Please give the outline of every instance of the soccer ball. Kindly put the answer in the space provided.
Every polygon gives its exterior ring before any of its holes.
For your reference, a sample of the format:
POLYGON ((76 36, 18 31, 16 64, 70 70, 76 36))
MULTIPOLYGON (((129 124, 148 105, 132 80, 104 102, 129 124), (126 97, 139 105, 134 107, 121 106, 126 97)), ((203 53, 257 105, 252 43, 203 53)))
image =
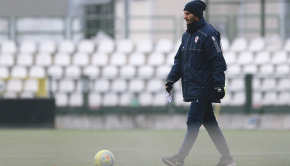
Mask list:
POLYGON ((103 151, 100 151, 95 155, 94 160, 94 164, 97 166, 113 166, 114 162, 114 157, 112 153, 110 151, 106 150, 101 150, 103 151))

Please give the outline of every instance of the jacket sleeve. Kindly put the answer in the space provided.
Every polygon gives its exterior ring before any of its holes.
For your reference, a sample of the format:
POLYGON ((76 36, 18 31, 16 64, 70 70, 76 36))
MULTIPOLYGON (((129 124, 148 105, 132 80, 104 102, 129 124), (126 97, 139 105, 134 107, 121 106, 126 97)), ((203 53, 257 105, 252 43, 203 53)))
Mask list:
POLYGON ((214 87, 224 87, 225 85, 225 73, 224 73, 227 69, 227 67, 223 54, 220 42, 220 36, 218 32, 213 32, 207 36, 205 42, 205 51, 207 59, 210 61, 213 73, 213 81, 214 87))
POLYGON ((167 78, 167 81, 173 81, 174 83, 178 81, 181 77, 181 65, 182 63, 181 54, 182 42, 178 50, 178 51, 175 56, 174 59, 174 65, 173 65, 169 74, 167 78))

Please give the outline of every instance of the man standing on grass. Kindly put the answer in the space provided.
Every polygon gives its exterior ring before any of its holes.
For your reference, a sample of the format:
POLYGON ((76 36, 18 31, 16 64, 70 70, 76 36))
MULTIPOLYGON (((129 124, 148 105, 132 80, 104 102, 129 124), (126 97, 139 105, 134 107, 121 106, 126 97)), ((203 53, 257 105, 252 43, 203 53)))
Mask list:
POLYGON ((221 156, 219 163, 215 166, 236 166, 231 155, 230 155, 228 146, 215 118, 212 106, 212 102, 220 103, 220 99, 224 97, 225 93, 224 89, 225 83, 225 77, 226 63, 224 59, 220 44, 220 34, 214 27, 207 23, 203 17, 203 12, 206 8, 206 4, 202 1, 198 0, 194 0, 186 4, 184 10, 184 18, 187 24, 187 29, 182 38, 182 42, 174 59, 174 64, 168 76, 166 84, 165 84, 167 93, 171 91, 175 82, 182 78, 182 82, 183 100, 186 102, 191 102, 190 110, 189 110, 187 122, 187 132, 178 154, 171 157, 161 159, 164 163, 170 166, 183 166, 184 162, 184 158, 188 155, 197 137, 201 124, 205 127, 221 156))

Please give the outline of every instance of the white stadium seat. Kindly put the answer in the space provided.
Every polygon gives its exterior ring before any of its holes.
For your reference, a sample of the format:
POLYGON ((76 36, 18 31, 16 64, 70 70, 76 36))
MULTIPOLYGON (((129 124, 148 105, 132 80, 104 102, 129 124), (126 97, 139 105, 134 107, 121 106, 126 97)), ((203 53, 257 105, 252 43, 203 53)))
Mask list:
POLYGON ((113 66, 122 66, 126 64, 127 62, 127 57, 124 53, 120 53, 116 52, 118 53, 113 53, 111 56, 110 60, 110 64, 113 66))
POLYGON ((243 73, 248 74, 256 74, 258 71, 258 66, 254 64, 248 64, 250 65, 245 65, 243 68, 243 73))
POLYGON ((249 51, 245 51, 241 53, 240 53, 238 57, 237 62, 238 64, 243 65, 251 64, 253 61, 253 53, 249 51))
POLYGON ((97 48, 97 52, 101 53, 105 53, 109 54, 113 52, 115 48, 115 44, 114 41, 110 40, 104 40, 100 42, 97 48))
POLYGON ((95 81, 94 90, 94 91, 99 92, 105 92, 109 91, 110 87, 110 83, 109 80, 103 79, 99 79, 95 81))
POLYGON ((77 49, 78 52, 81 53, 90 54, 94 52, 95 50, 95 46, 93 42, 94 41, 88 40, 84 40, 80 42, 79 43, 77 49))
POLYGON ((232 99, 232 97, 231 93, 228 93, 228 91, 225 95, 225 96, 222 100, 221 98, 221 102, 222 106, 226 106, 230 104, 232 99))
POLYGON ((25 67, 21 66, 14 66, 13 68, 12 66, 11 73, 11 77, 16 78, 26 78, 27 76, 27 69, 25 67))
POLYGON ((277 93, 275 92, 266 92, 264 95, 264 96, 262 100, 262 105, 267 106, 274 105, 277 100, 277 93))
POLYGON ((32 41, 24 41, 20 43, 20 44, 19 52, 22 53, 26 53, 31 54, 35 53, 37 49, 36 48, 36 44, 32 41))
POLYGON ((22 91, 23 87, 22 88, 23 84, 22 80, 15 79, 11 79, 7 81, 6 91, 11 92, 18 92, 22 91))
POLYGON ((9 66, 9 67, 14 65, 14 56, 11 54, 3 54, 1 55, 0 56, 0 65, 3 66, 9 66))
POLYGON ((129 65, 140 66, 140 65, 144 65, 146 60, 146 58, 144 54, 143 53, 136 52, 132 53, 129 57, 129 65))
POLYGON ((127 84, 126 80, 122 80, 118 79, 117 80, 113 80, 111 90, 113 92, 125 92, 127 89, 127 84))
POLYGON ((67 94, 63 93, 56 93, 55 96, 55 102, 56 106, 60 107, 64 107, 68 105, 68 98, 67 94))
POLYGON ((228 90, 233 91, 241 91, 245 89, 245 85, 244 80, 243 78, 234 78, 236 79, 232 79, 228 87, 228 90))
POLYGON ((171 51, 172 49, 172 45, 173 47, 172 41, 169 39, 161 39, 157 41, 155 49, 156 52, 167 53, 171 51))
POLYGON ((143 78, 151 78, 153 76, 154 72, 154 68, 152 66, 146 65, 144 66, 140 66, 138 69, 138 74, 137 72, 138 77, 143 78))
POLYGON ((265 47, 265 42, 263 38, 259 37, 257 38, 255 38, 251 40, 249 46, 248 50, 252 52, 257 52, 263 50, 265 47))
POLYGON ((31 68, 30 66, 29 73, 29 77, 34 78, 45 78, 46 75, 44 67, 38 66, 32 66, 31 68))
POLYGON ((261 86, 261 90, 266 91, 275 90, 276 88, 276 79, 274 78, 266 78, 262 81, 261 86))
POLYGON ((168 75, 171 69, 171 67, 167 65, 161 65, 163 66, 158 66, 156 70, 156 75, 155 76, 159 78, 167 78, 168 75))
POLYGON ((227 64, 227 65, 231 65, 236 63, 237 58, 237 54, 235 52, 231 51, 226 51, 228 52, 224 52, 224 58, 227 64))
POLYGON ((49 76, 58 77, 62 77, 63 75, 63 68, 59 66, 50 66, 47 71, 47 75, 49 76))
POLYGON ((232 106, 240 106, 244 105, 246 101, 246 97, 245 92, 235 92, 232 98, 232 100, 230 104, 232 106))
POLYGON ((80 80, 77 80, 76 83, 75 92, 83 92, 83 82, 80 78, 80 80))
POLYGON ((146 64, 154 66, 162 65, 164 63, 165 59, 165 58, 164 54, 156 52, 152 53, 151 53, 148 58, 148 63, 146 64))
POLYGON ((47 53, 40 53, 36 55, 35 64, 36 65, 40 66, 44 66, 46 67, 52 65, 52 58, 51 54, 47 53))
POLYGON ((104 94, 103 100, 103 104, 102 104, 103 106, 112 107, 117 106, 118 104, 119 99, 117 94, 115 93, 108 93, 104 94))
POLYGON ((153 44, 151 40, 147 39, 142 39, 144 40, 140 40, 137 44, 136 48, 136 52, 147 53, 148 53, 152 52, 153 48, 153 44))
POLYGON ((134 77, 136 74, 136 68, 133 66, 122 66, 120 69, 120 77, 123 78, 134 78, 134 77))
POLYGON ((67 66, 65 69, 65 75, 66 77, 75 78, 80 78, 81 76, 81 71, 80 67, 76 66, 67 66))
POLYGON ((57 53, 54 57, 54 65, 65 66, 66 66, 70 65, 71 61, 71 58, 69 54, 65 53, 57 53))
POLYGON ((230 46, 229 40, 227 38, 223 38, 222 36, 221 40, 221 44, 223 52, 225 52, 229 50, 230 46))
POLYGON ((91 64, 93 65, 100 66, 104 66, 108 64, 108 55, 104 53, 96 53, 92 55, 92 57, 91 64))
POLYGON ((173 100, 175 106, 180 106, 184 105, 183 96, 182 92, 176 92, 178 93, 174 93, 173 96, 174 99, 173 100))
POLYGON ((176 52, 172 52, 168 54, 166 58, 166 60, 165 60, 167 65, 172 65, 170 66, 174 65, 174 59, 176 55, 176 52))
POLYGON ((24 81, 24 84, 23 91, 30 92, 32 92, 36 93, 38 90, 38 80, 36 79, 28 79, 24 81))
POLYGON ((262 102, 263 96, 261 92, 253 92, 252 95, 252 104, 255 108, 255 105, 257 107, 261 106, 262 102))
POLYGON ((69 102, 69 106, 72 107, 82 107, 84 103, 83 98, 83 94, 81 93, 74 93, 70 94, 69 102))
POLYGON ((271 52, 275 52, 281 50, 282 50, 283 42, 281 38, 277 36, 273 36, 275 37, 267 37, 265 38, 266 46, 266 50, 271 52))
POLYGON ((102 102, 102 98, 101 94, 97 93, 90 93, 88 99, 89 97, 88 101, 89 99, 88 103, 89 101, 89 106, 92 108, 96 108, 100 107, 102 102))
POLYGON ((240 74, 242 70, 241 71, 241 66, 239 65, 231 65, 227 66, 227 68, 226 73, 230 75, 233 75, 240 74))
POLYGON ((290 38, 288 38, 285 42, 284 46, 284 50, 289 53, 290 51, 290 38))
POLYGON ((75 85, 74 80, 66 79, 61 80, 59 81, 59 85, 58 90, 61 92, 74 92, 75 88, 75 85))
POLYGON ((132 100, 134 96, 132 93, 122 93, 120 96, 119 101, 119 105, 122 106, 130 106, 132 100))
POLYGON ((164 81, 163 81, 159 79, 151 79, 153 80, 148 80, 146 88, 146 91, 151 92, 159 92, 164 89, 165 85, 164 87, 164 81))
POLYGON ((73 42, 74 41, 66 40, 61 42, 60 42, 58 46, 58 52, 63 53, 71 54, 72 53, 75 51, 75 46, 73 42))
POLYGON ((231 46, 231 50, 235 52, 241 52, 246 50, 247 48, 247 40, 244 38, 240 38, 242 37, 234 39, 234 41, 233 41, 231 46))
POLYGON ((147 92, 143 93, 140 93, 138 99, 140 106, 151 106, 153 101, 153 98, 151 93, 145 93, 147 92))
POLYGON ((152 104, 153 106, 157 106, 162 107, 167 105, 167 101, 165 97, 165 93, 163 92, 158 92, 160 93, 156 93, 153 98, 153 103, 152 104))
POLYGON ((77 66, 81 66, 83 67, 88 65, 89 63, 89 55, 86 53, 81 53, 79 52, 73 55, 72 64, 77 66))
POLYGON ((4 54, 2 53, 9 54, 13 54, 17 52, 17 48, 15 42, 13 41, 4 41, 1 45, 1 53, 4 54))
POLYGON ((173 46, 173 51, 176 53, 178 50, 181 44, 181 39, 180 39, 176 41, 173 46))
POLYGON ((143 80, 136 79, 134 80, 130 80, 128 89, 130 93, 131 92, 140 92, 144 91, 145 87, 145 84, 143 80))
POLYGON ((28 53, 20 53, 17 57, 17 62, 16 64, 20 66, 31 66, 33 63, 33 55, 28 53))
POLYGON ((288 78, 280 78, 277 83, 276 90, 282 91, 286 91, 290 90, 290 79, 288 78))
POLYGON ((273 74, 274 72, 274 66, 271 64, 265 64, 267 65, 262 65, 260 68, 260 69, 259 73, 264 74, 273 74))
POLYGON ((260 65, 266 64, 270 62, 270 53, 267 51, 263 51, 258 53, 257 54, 254 60, 254 62, 255 64, 260 65))
POLYGON ((17 98, 17 93, 13 92, 7 92, 3 93, 3 98, 9 99, 13 99, 17 98))
POLYGON ((48 41, 44 41, 40 42, 39 46, 39 50, 37 50, 41 53, 51 54, 55 52, 56 52, 56 46, 54 42, 52 41, 46 40, 48 41))
POLYGON ((261 80, 258 78, 253 78, 252 81, 252 89, 256 91, 259 90, 260 90, 261 86, 261 80))
POLYGON ((83 72, 84 75, 90 77, 92 79, 93 79, 99 76, 100 72, 100 69, 98 67, 91 65, 92 66, 88 66, 84 67, 83 72))
POLYGON ((103 66, 102 73, 102 77, 107 78, 113 78, 117 77, 118 73, 118 71, 117 67, 113 66, 105 66, 104 68, 103 66))
POLYGON ((115 51, 125 53, 127 54, 132 52, 134 48, 134 45, 132 41, 127 39, 126 39, 119 41, 117 45, 117 50, 115 51))
POLYGON ((35 98, 35 93, 31 92, 22 92, 19 94, 19 98, 26 99, 30 99, 35 98))
POLYGON ((284 105, 285 107, 285 105, 289 106, 290 104, 290 93, 288 92, 281 92, 277 97, 277 99, 274 103, 274 105, 278 105, 280 106, 284 105))
POLYGON ((290 68, 288 64, 280 64, 282 65, 278 65, 276 68, 276 74, 289 74, 290 70, 290 68))
POLYGON ((283 64, 287 63, 288 56, 286 51, 277 51, 279 52, 275 52, 271 60, 271 63, 277 65, 283 64))
POLYGON ((6 67, 4 67, 0 66, 0 79, 5 79, 9 77, 9 69, 6 67))

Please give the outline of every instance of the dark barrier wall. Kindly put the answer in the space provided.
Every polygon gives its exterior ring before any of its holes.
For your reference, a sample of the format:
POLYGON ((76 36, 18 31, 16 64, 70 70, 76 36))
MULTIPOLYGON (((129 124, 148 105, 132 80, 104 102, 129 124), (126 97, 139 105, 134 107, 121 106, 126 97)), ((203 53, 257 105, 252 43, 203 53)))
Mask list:
POLYGON ((0 99, 0 127, 31 127, 36 128, 34 127, 54 128, 55 105, 55 100, 53 99, 0 99))

